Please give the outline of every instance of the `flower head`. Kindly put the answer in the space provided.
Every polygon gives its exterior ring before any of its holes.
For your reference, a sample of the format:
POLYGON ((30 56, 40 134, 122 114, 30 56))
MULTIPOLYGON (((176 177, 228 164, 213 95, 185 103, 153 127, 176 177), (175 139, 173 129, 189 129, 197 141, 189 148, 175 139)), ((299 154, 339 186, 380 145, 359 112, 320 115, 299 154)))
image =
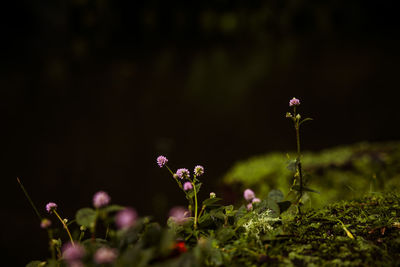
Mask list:
POLYGON ((138 216, 136 210, 132 208, 125 208, 125 209, 120 211, 116 214, 115 221, 116 224, 119 229, 125 229, 129 228, 135 224, 138 216))
POLYGON ((188 191, 192 189, 193 189, 192 183, 190 182, 185 182, 183 186, 184 191, 188 191))
POLYGON ((252 203, 248 203, 247 206, 246 206, 248 211, 252 210, 253 206, 252 203))
POLYGON ((168 159, 164 156, 160 155, 157 159, 157 163, 161 169, 168 161, 168 159))
POLYGON ((189 214, 189 212, 186 208, 179 206, 175 206, 177 207, 174 207, 170 210, 169 215, 170 217, 175 223, 180 224, 184 223, 188 218, 189 214))
POLYGON ((217 195, 213 192, 210 192, 210 198, 215 198, 216 196, 217 195))
POLYGON ((176 171, 176 175, 181 179, 186 179, 190 177, 190 174, 188 169, 184 168, 181 168, 176 171))
POLYGON ((296 106, 300 105, 300 100, 295 98, 294 96, 289 102, 289 106, 296 106))
POLYGON ((42 220, 40 224, 41 228, 46 229, 51 226, 52 223, 49 219, 46 218, 42 219, 42 220))
POLYGON ((197 176, 200 176, 204 174, 204 167, 200 165, 196 165, 198 166, 195 166, 194 170, 194 174, 197 176))
POLYGON ((98 264, 108 264, 114 262, 118 255, 116 250, 114 249, 103 247, 97 250, 94 256, 94 261, 98 264))
POLYGON ((72 243, 67 243, 62 247, 63 255, 63 259, 69 263, 70 264, 75 262, 79 262, 83 257, 85 254, 85 252, 84 247, 79 244, 72 245, 72 243))
POLYGON ((93 197, 93 206, 96 208, 100 208, 105 206, 108 205, 111 199, 109 195, 106 192, 102 191, 98 191, 93 197))
POLYGON ((246 201, 250 201, 255 198, 255 196, 254 192, 250 189, 246 189, 244 192, 244 197, 246 201))
POLYGON ((258 198, 253 198, 252 201, 252 203, 259 203, 261 200, 258 198))
POLYGON ((46 206, 46 208, 47 212, 51 214, 52 212, 53 209, 54 211, 57 207, 57 204, 52 202, 49 202, 46 206))

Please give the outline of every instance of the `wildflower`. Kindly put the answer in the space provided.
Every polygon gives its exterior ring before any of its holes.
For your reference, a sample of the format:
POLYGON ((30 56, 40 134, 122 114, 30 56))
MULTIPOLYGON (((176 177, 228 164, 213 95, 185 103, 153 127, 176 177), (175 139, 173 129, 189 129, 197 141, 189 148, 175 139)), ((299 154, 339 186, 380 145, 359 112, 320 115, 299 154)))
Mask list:
POLYGON ((98 264, 108 264, 114 262, 118 255, 116 250, 114 249, 103 247, 97 250, 94 256, 94 261, 98 264))
POLYGON ((189 190, 193 189, 193 187, 191 183, 192 182, 185 182, 183 186, 183 188, 185 191, 189 191, 189 190))
POLYGON ((126 229, 134 225, 136 222, 138 216, 136 210, 132 208, 126 208, 123 210, 119 211, 116 215, 115 220, 116 224, 119 229, 126 229))
POLYGON ((245 197, 246 201, 251 201, 254 197, 255 199, 255 195, 254 192, 250 189, 246 189, 244 192, 244 199, 245 197))
POLYGON ((73 245, 71 242, 67 243, 62 247, 63 255, 63 259, 68 263, 71 265, 74 263, 78 263, 83 257, 85 253, 84 247, 79 244, 77 244, 73 245))
POLYGON ((48 219, 44 218, 43 220, 42 218, 41 225, 40 223, 41 228, 46 229, 51 226, 52 222, 48 219))
POLYGON ((215 198, 216 196, 217 195, 213 192, 210 192, 210 198, 215 198))
POLYGON ((161 169, 168 161, 168 159, 164 156, 160 155, 157 159, 157 163, 161 169))
POLYGON ((289 106, 296 106, 300 105, 300 100, 295 98, 294 96, 289 102, 289 106))
POLYGON ((252 203, 248 203, 247 206, 246 206, 248 211, 252 210, 253 206, 252 207, 252 203))
POLYGON ((261 200, 258 198, 253 198, 252 201, 252 203, 259 203, 261 200))
POLYGON ((198 166, 195 166, 194 170, 194 174, 197 176, 200 176, 204 174, 204 167, 200 165, 196 165, 198 166))
POLYGON ((50 202, 46 205, 46 209, 51 215, 53 209, 54 211, 57 207, 57 204, 52 202, 50 202))
POLYGON ((190 174, 188 169, 184 168, 181 168, 176 171, 176 175, 181 179, 186 179, 190 177, 190 174))
POLYGON ((183 207, 179 206, 176 206, 171 209, 169 213, 170 218, 176 223, 178 224, 182 224, 183 223, 188 219, 189 211, 183 207))
POLYGON ((96 208, 100 208, 105 206, 108 205, 111 199, 109 195, 106 192, 102 191, 98 191, 93 197, 93 206, 96 208))

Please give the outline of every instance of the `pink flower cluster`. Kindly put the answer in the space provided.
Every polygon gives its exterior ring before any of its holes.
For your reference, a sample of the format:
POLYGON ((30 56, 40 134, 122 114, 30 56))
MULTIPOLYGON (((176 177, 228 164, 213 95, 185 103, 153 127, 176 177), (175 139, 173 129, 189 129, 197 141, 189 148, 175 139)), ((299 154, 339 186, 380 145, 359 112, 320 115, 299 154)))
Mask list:
POLYGON ((250 210, 253 208, 253 204, 255 203, 259 203, 261 200, 258 198, 256 198, 255 193, 250 189, 246 189, 243 194, 246 201, 250 203, 247 204, 247 209, 250 210))

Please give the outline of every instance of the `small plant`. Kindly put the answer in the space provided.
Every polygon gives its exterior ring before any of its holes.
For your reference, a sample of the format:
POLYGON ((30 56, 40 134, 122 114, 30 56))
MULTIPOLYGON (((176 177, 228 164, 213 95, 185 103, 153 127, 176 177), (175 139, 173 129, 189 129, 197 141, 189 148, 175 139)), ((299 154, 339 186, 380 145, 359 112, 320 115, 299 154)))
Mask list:
POLYGON ((286 117, 291 119, 293 122, 296 134, 297 155, 295 160, 289 162, 288 169, 294 171, 294 176, 293 183, 290 189, 289 194, 294 191, 297 191, 298 195, 296 201, 298 208, 298 212, 301 214, 302 199, 304 191, 315 192, 317 191, 308 188, 304 186, 304 175, 302 167, 301 158, 300 133, 300 127, 304 122, 312 120, 311 118, 302 119, 301 115, 297 112, 297 108, 300 104, 300 100, 294 97, 289 101, 289 106, 293 108, 293 113, 289 112, 286 113, 286 117))

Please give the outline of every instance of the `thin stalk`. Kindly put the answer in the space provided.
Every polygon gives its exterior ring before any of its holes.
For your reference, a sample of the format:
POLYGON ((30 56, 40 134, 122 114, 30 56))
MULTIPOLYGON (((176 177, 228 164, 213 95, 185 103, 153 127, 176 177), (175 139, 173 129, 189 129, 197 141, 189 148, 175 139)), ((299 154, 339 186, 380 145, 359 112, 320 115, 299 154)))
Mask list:
POLYGON ((17 176, 17 181, 19 184, 26 197, 34 210, 40 221, 42 220, 42 216, 41 216, 33 202, 30 197, 28 193, 22 184, 19 178, 17 176))
POLYGON ((182 184, 176 179, 174 174, 170 168, 166 165, 165 166, 171 174, 174 179, 177 183, 180 188, 183 189, 182 184))
POLYGON ((53 234, 51 229, 48 229, 49 243, 51 253, 52 257, 53 260, 57 259, 56 258, 54 246, 53 241, 52 243, 53 238, 53 234))
POLYGON ((301 163, 300 159, 301 155, 300 148, 300 139, 299 128, 298 121, 296 127, 296 131, 297 149, 297 166, 299 174, 300 192, 299 190, 300 196, 301 199, 303 192, 303 179, 301 163))
POLYGON ((197 227, 197 211, 198 207, 197 196, 196 186, 194 181, 192 182, 194 193, 195 202, 195 206, 194 213, 195 211, 194 226, 195 231, 197 227))
POLYGON ((204 211, 206 207, 206 205, 203 205, 201 210, 198 216, 199 219, 202 215, 202 214, 204 211))
POLYGON ((70 232, 67 225, 65 223, 55 209, 52 210, 54 213, 58 218, 63 225, 68 234, 68 235, 73 246, 75 245, 70 232))

